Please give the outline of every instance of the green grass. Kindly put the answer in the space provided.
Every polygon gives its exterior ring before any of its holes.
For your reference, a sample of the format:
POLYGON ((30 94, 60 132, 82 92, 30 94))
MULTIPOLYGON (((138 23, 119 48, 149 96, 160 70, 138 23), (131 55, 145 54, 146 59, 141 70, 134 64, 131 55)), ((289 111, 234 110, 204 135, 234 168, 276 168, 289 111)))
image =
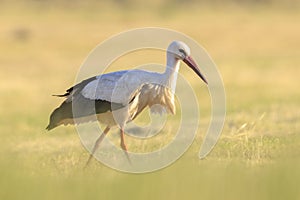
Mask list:
MULTIPOLYGON (((0 22, 0 132, 1 136, 0 149, 0 199, 178 199, 300 199, 299 185, 300 179, 300 105, 299 79, 300 47, 300 16, 298 8, 258 6, 251 7, 235 6, 188 6, 189 12, 179 6, 171 7, 163 6, 159 9, 131 8, 124 9, 110 5, 109 10, 98 5, 92 8, 88 5, 71 8, 30 4, 4 4, 0 8, 1 15, 0 22), (182 66, 181 71, 190 81, 197 93, 202 113, 199 129, 196 139, 184 156, 169 167, 156 172, 137 175, 122 173, 111 169, 95 161, 86 170, 82 169, 89 155, 82 146, 74 127, 60 127, 49 133, 45 131, 50 113, 62 100, 50 96, 54 93, 60 93, 73 84, 79 67, 92 48, 102 41, 114 34, 134 27, 158 26, 174 29, 187 34, 205 47, 216 62, 223 77, 227 98, 227 118, 221 138, 211 154, 203 160, 198 160, 198 154, 210 117, 210 100, 206 90, 189 70, 182 66)), ((166 135, 159 137, 151 143, 140 147, 141 142, 127 137, 129 148, 137 152, 139 148, 152 149, 164 142, 179 119, 178 115, 171 118, 166 127, 166 135)), ((150 53, 146 56, 130 56, 116 63, 112 69, 129 68, 135 64, 153 60, 164 63, 164 55, 159 53, 150 53)), ((117 139, 113 132, 110 138, 117 139)))

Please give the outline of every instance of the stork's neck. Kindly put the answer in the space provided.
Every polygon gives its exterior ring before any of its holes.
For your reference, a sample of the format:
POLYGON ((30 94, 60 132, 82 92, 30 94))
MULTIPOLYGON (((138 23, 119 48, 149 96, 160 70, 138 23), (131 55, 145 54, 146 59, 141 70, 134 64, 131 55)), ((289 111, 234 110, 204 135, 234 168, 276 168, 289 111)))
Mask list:
POLYGON ((167 55, 167 64, 166 69, 164 73, 165 83, 167 87, 171 88, 172 92, 175 93, 177 78, 180 65, 180 63, 179 59, 174 56, 174 54, 168 52, 167 55))

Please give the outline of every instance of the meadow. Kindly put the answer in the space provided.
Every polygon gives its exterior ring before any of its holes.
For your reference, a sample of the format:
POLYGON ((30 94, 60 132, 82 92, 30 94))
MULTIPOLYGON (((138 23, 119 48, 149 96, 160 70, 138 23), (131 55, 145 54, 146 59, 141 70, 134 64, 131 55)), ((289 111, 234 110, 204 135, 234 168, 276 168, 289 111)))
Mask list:
MULTIPOLYGON (((175 5, 168 3, 162 4, 157 1, 147 6, 116 3, 93 2, 94 5, 77 2, 73 4, 43 1, 0 1, 0 135, 0 199, 225 199, 289 199, 300 199, 299 185, 300 181, 300 94, 299 90, 300 58, 300 7, 297 1, 278 2, 273 4, 252 5, 231 3, 226 5, 216 4, 181 3, 177 0, 175 5), (188 68, 182 66, 181 71, 187 78, 197 93, 202 115, 196 139, 186 153, 176 162, 170 166, 156 172, 143 174, 129 174, 115 171, 94 160, 88 168, 82 169, 89 155, 82 145, 74 127, 60 127, 50 132, 45 130, 51 112, 62 100, 51 96, 53 94, 62 93, 73 84, 80 66, 91 50, 98 44, 114 34, 130 29, 149 26, 162 27, 176 30, 190 36, 207 50, 217 65, 224 81, 227 103, 227 116, 221 138, 209 156, 202 160, 198 159, 198 153, 210 119, 210 101, 205 88, 188 68)), ((112 69, 127 69, 137 64, 154 60, 163 64, 165 60, 165 54, 156 52, 137 56, 130 56, 113 64, 112 69)), ((129 149, 139 151, 139 143, 127 137, 129 149)), ((178 119, 175 115, 167 129, 177 123, 178 119)), ((164 142, 159 138, 154 143, 164 142)), ((110 137, 114 138, 114 132, 110 137)))

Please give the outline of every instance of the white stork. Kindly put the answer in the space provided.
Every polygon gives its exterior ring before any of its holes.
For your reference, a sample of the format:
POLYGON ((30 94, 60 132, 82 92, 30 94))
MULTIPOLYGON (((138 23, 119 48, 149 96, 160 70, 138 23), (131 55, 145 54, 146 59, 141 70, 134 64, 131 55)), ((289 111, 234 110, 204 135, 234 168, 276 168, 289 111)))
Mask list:
POLYGON ((75 124, 87 122, 96 119, 107 126, 95 143, 87 163, 88 164, 99 145, 109 131, 114 126, 118 126, 121 140, 120 145, 123 150, 130 161, 128 156, 127 149, 124 139, 124 125, 134 119, 147 105, 154 112, 162 112, 166 111, 173 114, 175 113, 174 95, 177 79, 177 75, 180 65, 180 59, 184 62, 207 84, 206 80, 190 55, 190 49, 185 43, 178 41, 174 41, 168 46, 167 53, 167 65, 164 73, 159 73, 140 70, 134 70, 120 71, 99 75, 85 80, 68 89, 64 95, 54 95, 67 98, 60 106, 53 111, 50 117, 50 122, 46 129, 49 130, 61 125, 75 124), (162 107, 152 106, 156 104, 162 107), (76 112, 73 111, 75 106, 76 112), (90 116, 97 116, 93 118, 90 116))

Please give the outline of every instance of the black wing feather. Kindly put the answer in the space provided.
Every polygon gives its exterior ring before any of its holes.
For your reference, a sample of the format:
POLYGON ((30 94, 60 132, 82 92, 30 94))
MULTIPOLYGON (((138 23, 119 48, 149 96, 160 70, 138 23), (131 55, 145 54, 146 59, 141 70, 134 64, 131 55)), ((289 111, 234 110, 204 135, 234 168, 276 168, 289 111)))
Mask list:
POLYGON ((67 97, 74 91, 76 92, 72 95, 75 95, 79 93, 88 83, 92 82, 92 81, 97 79, 97 76, 95 76, 84 80, 77 84, 66 90, 66 93, 61 95, 53 95, 51 96, 62 97, 67 97))

